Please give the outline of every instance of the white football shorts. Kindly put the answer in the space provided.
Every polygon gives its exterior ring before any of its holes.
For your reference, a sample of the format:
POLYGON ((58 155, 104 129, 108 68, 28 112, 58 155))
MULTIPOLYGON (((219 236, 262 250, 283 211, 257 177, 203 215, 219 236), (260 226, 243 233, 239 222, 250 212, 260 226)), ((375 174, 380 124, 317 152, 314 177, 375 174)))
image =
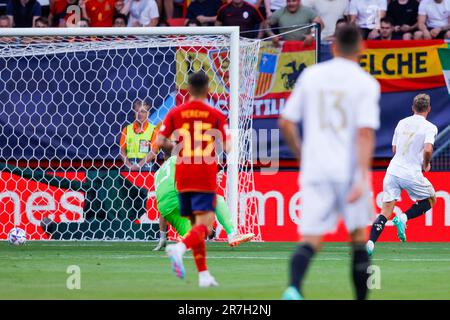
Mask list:
POLYGON ((348 183, 326 182, 313 183, 303 184, 301 190, 301 198, 302 208, 298 230, 301 235, 322 235, 326 233, 334 231, 336 229, 339 218, 343 218, 348 232, 352 232, 359 228, 366 227, 373 218, 374 214, 374 210, 369 188, 367 190, 360 199, 353 203, 348 203, 346 199, 350 190, 350 186, 348 183))
POLYGON ((390 174, 386 174, 383 181, 383 202, 390 202, 395 200, 399 200, 402 190, 406 190, 409 196, 413 201, 417 201, 429 198, 435 196, 435 191, 432 185, 429 180, 422 175, 418 175, 415 179, 406 179, 400 178, 390 174))

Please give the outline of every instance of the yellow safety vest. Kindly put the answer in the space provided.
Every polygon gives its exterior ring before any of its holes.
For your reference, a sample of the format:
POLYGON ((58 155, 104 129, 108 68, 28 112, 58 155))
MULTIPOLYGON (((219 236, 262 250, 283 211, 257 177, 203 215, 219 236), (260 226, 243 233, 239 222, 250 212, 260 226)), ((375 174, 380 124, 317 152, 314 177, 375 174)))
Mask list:
POLYGON ((151 141, 155 126, 149 123, 145 131, 141 133, 136 134, 133 127, 133 123, 132 123, 126 127, 126 147, 127 157, 130 159, 144 159, 151 150, 151 141))

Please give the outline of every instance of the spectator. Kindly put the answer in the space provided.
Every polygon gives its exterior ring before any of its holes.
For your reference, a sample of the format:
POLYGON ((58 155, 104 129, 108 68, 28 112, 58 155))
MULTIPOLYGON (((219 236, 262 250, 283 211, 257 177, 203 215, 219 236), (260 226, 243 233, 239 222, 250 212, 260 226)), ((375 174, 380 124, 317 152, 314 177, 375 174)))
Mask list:
POLYGON ((164 21, 173 18, 174 2, 174 0, 157 0, 157 2, 159 13, 160 16, 165 18, 164 21))
POLYGON ((268 5, 266 8, 266 4, 264 0, 245 0, 250 4, 254 6, 254 7, 258 9, 265 19, 267 16, 267 12, 271 13, 270 12, 270 8, 268 5))
POLYGON ((124 0, 116 0, 114 4, 115 12, 115 14, 119 14, 122 10, 124 7, 124 0))
POLYGON ((86 11, 85 0, 56 0, 51 2, 50 9, 50 14, 49 18, 51 26, 56 27, 77 27, 81 19, 88 19, 86 11))
MULTIPOLYGON (((269 23, 272 26, 277 25, 281 28, 280 33, 283 33, 292 30, 298 29, 299 26, 309 24, 314 22, 323 25, 321 18, 309 7, 302 5, 300 0, 287 0, 286 7, 277 10, 271 15, 269 23)), ((298 30, 287 33, 282 36, 283 40, 296 40, 305 41, 305 45, 311 45, 314 39, 310 29, 301 29, 303 30, 298 30)), ((275 47, 279 45, 280 36, 271 39, 275 47)), ((269 31, 269 36, 275 36, 274 31, 269 31)))
POLYGON ((4 15, 1 15, 0 18, 0 28, 10 28, 12 27, 11 22, 11 21, 8 16, 4 15))
POLYGON ((418 11, 418 27, 419 31, 416 31, 414 35, 414 39, 427 39, 425 40, 434 39, 450 39, 450 0, 421 0, 418 11))
POLYGON ((373 39, 379 36, 380 26, 380 20, 386 15, 387 7, 387 0, 351 0, 349 8, 350 22, 355 23, 361 30, 363 34, 363 39, 373 39))
POLYGON ((56 27, 60 26, 60 21, 66 14, 66 10, 68 6, 68 4, 67 0, 50 0, 50 12, 48 17, 50 26, 52 27, 56 27))
POLYGON ((276 11, 284 7, 286 7, 287 1, 285 0, 264 0, 264 2, 266 10, 266 14, 267 18, 271 18, 269 17, 276 11))
POLYGON ((242 0, 232 0, 231 2, 221 7, 218 12, 216 22, 216 26, 239 26, 240 28, 241 36, 249 38, 261 38, 263 33, 262 31, 263 21, 264 21, 263 17, 258 9, 246 2, 242 0))
POLYGON ((128 27, 153 27, 158 25, 159 19, 159 14, 158 7, 155 0, 126 0, 124 7, 121 12, 122 14, 129 15, 128 22, 128 27))
POLYGON ((344 17, 347 13, 348 8, 349 4, 349 0, 303 0, 302 3, 304 5, 312 8, 323 21, 324 27, 321 33, 321 38, 325 39, 334 35, 335 31, 335 27, 338 20, 344 17))
POLYGON ((372 40, 402 40, 402 36, 399 34, 395 34, 394 31, 394 23, 392 18, 390 17, 385 17, 381 19, 380 24, 380 35, 372 40))
POLYGON ((24 27, 33 27, 37 18, 41 16, 41 6, 37 0, 9 0, 7 7, 7 15, 8 15, 12 25, 15 27, 23 28, 24 27))
POLYGON ((393 19, 394 25, 394 36, 401 36, 405 40, 410 40, 413 38, 413 34, 417 29, 417 19, 419 3, 415 0, 394 0, 389 3, 387 11, 387 15, 393 19))
POLYGON ((126 15, 122 14, 119 13, 119 14, 114 15, 113 20, 113 27, 127 27, 128 20, 126 15))
POLYGON ((86 11, 89 21, 90 26, 95 27, 111 27, 113 24, 113 19, 115 4, 115 0, 86 0, 85 5, 86 11))
POLYGON ((49 26, 49 22, 47 18, 43 17, 38 17, 40 18, 36 19, 35 23, 35 27, 38 28, 48 28, 49 26))
POLYGON ((349 24, 345 18, 340 18, 342 19, 338 19, 335 26, 335 31, 333 35, 326 38, 323 40, 330 41, 334 42, 335 40, 336 33, 343 27, 349 24))
MULTIPOLYGON (((30 43, 42 43, 47 42, 51 43, 57 41, 57 38, 52 36, 41 36, 39 37, 23 37, 21 41, 25 44, 30 43)), ((43 17, 39 17, 35 22, 35 28, 47 28, 49 27, 49 23, 48 18, 43 17)))
POLYGON ((49 0, 37 0, 41 6, 41 16, 44 17, 48 17, 49 13, 49 4, 50 6, 49 0))
POLYGON ((188 6, 186 18, 189 20, 197 20, 204 26, 213 26, 216 21, 218 11, 222 5, 222 0, 195 0, 188 6))
MULTIPOLYGON (((11 28, 12 26, 10 18, 6 15, 1 15, 0 18, 0 28, 11 28)), ((14 37, 0 37, 0 42, 5 43, 9 43, 16 42, 16 38, 14 37)))
POLYGON ((142 169, 150 169, 148 164, 156 158, 157 150, 154 144, 158 131, 156 127, 148 121, 150 106, 147 102, 137 99, 133 104, 134 118, 135 118, 134 122, 124 127, 122 133, 120 140, 120 154, 124 164, 132 171, 138 171, 142 169))

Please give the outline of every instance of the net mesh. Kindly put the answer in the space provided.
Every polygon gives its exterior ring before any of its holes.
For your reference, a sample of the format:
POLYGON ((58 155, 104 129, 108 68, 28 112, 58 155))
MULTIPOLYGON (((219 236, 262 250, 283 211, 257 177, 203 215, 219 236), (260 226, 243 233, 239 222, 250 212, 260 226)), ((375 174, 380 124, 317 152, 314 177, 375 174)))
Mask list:
MULTIPOLYGON (((157 129, 169 109, 188 98, 186 87, 188 74, 203 69, 210 77, 209 102, 227 115, 229 111, 230 55, 230 37, 225 35, 209 36, 181 36, 148 36, 0 37, 0 94, 3 106, 0 114, 0 239, 6 239, 8 231, 15 226, 25 228, 30 239, 105 240, 152 240, 158 237, 159 228, 153 176, 165 158, 161 151, 153 161, 137 171, 125 166, 120 156, 120 140, 124 129, 134 121, 133 102, 145 100, 151 107, 149 123, 157 129)), ((240 45, 239 104, 239 161, 238 194, 248 194, 254 190, 252 148, 248 135, 252 126, 252 107, 259 42, 241 38, 240 45)), ((240 233, 254 232, 258 241, 260 236, 255 203, 250 200, 239 208, 240 214, 232 212, 237 218, 237 228, 240 233)), ((228 198, 226 174, 219 187, 219 193, 228 198)), ((226 173, 227 161, 222 157, 221 166, 226 173)), ((145 153, 148 143, 144 143, 139 150, 145 153)), ((224 231, 218 233, 218 239, 225 239, 224 231)), ((171 237, 176 237, 172 228, 171 237)))

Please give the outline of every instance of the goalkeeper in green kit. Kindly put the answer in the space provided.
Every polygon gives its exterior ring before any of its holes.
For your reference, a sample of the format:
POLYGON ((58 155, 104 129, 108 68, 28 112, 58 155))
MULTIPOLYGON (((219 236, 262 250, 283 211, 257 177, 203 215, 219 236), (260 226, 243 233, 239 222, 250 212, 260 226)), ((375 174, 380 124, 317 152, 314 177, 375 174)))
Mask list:
MULTIPOLYGON (((178 197, 178 192, 175 187, 175 170, 176 156, 172 156, 164 162, 155 175, 155 185, 157 208, 160 214, 165 221, 160 220, 160 239, 158 244, 154 251, 162 250, 166 244, 167 227, 165 222, 169 222, 176 231, 181 237, 185 236, 190 230, 192 226, 190 220, 180 215, 180 209, 178 197)), ((227 233, 229 245, 234 247, 244 242, 250 241, 255 235, 251 233, 245 234, 238 234, 234 228, 226 202, 222 196, 217 196, 216 209, 216 215, 219 222, 223 227, 227 233)))

